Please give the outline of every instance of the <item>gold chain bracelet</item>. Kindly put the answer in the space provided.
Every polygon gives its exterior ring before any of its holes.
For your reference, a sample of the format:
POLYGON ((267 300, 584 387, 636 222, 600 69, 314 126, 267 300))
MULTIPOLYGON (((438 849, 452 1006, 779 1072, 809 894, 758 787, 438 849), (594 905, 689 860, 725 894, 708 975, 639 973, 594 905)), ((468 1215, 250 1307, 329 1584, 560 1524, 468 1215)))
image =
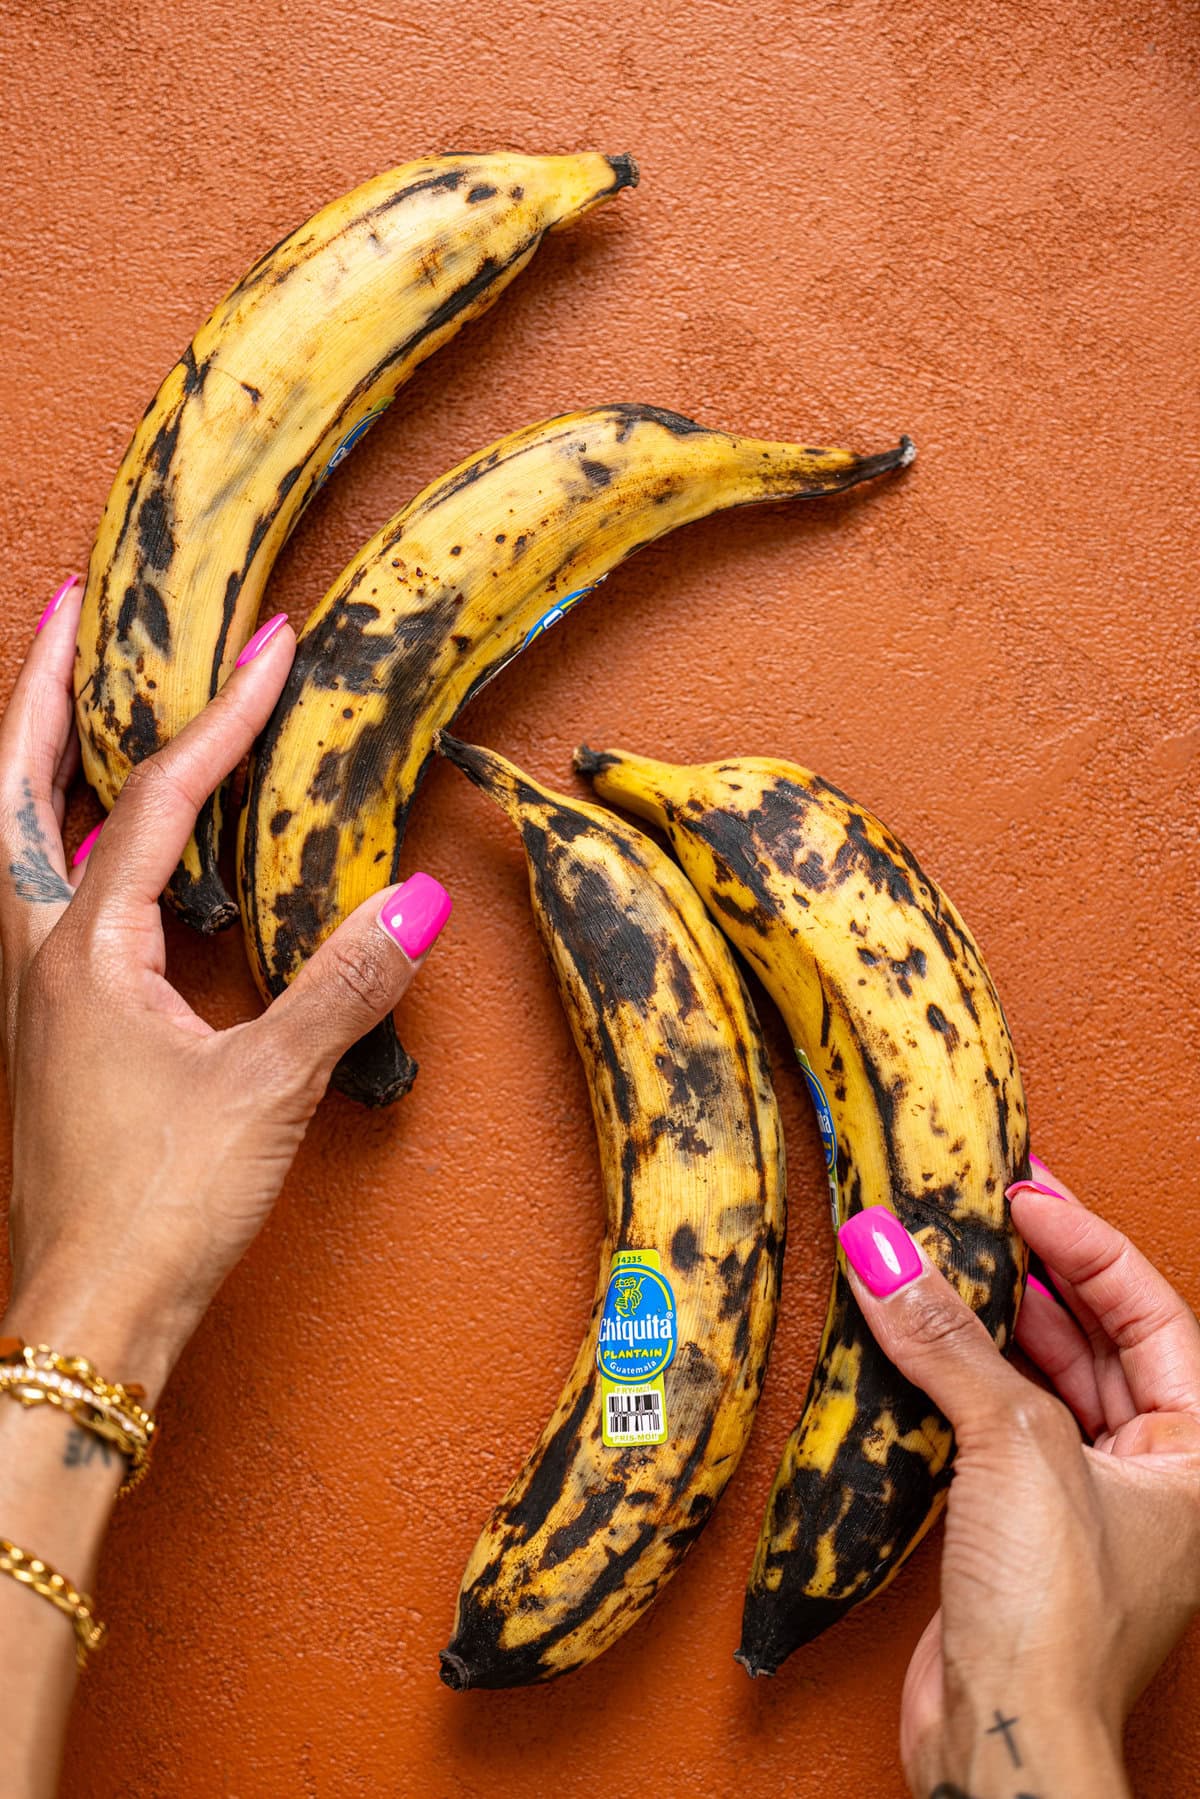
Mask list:
POLYGON ((47 1403, 66 1412, 78 1425, 111 1444, 128 1460, 128 1471, 118 1492, 121 1496, 132 1490, 147 1473, 156 1426, 153 1416, 139 1403, 145 1390, 131 1383, 127 1386, 104 1381, 86 1358, 62 1356, 46 1345, 30 1346, 16 1338, 0 1339, 0 1394, 6 1393, 26 1407, 47 1403))
POLYGON ((30 1555, 6 1539, 0 1537, 0 1571, 47 1600, 71 1620, 76 1640, 76 1659, 80 1669, 86 1667, 88 1655, 100 1647, 106 1635, 106 1625, 95 1618, 91 1599, 78 1591, 60 1574, 39 1558, 30 1555))

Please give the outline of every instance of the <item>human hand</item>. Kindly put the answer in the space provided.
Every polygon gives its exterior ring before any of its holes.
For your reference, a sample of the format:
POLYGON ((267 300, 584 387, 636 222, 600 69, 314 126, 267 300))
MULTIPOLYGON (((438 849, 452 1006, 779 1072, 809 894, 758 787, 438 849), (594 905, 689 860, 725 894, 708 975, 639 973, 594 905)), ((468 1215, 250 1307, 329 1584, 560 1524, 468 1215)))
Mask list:
POLYGON ((1015 1226, 1047 1266, 1067 1309, 1032 1281, 1020 1312, 1016 1339, 1058 1393, 1045 1392, 1004 1361, 978 1320, 885 1207, 859 1213, 840 1232, 857 1297, 873 1333, 903 1373, 930 1396, 955 1426, 957 1454, 947 1513, 941 1575, 942 1604, 912 1656, 902 1699, 901 1758, 916 1799, 1099 1799, 1128 1794, 1119 1741, 1130 1705, 1200 1607, 1200 1326, 1184 1302, 1124 1236, 1086 1209, 1038 1162, 1034 1179, 1009 1189, 1015 1226))
POLYGON ((110 1379, 137 1379, 153 1398, 219 1285, 265 1222, 337 1059, 397 1003, 450 910, 439 884, 422 874, 365 902, 326 942, 289 989, 255 1019, 218 1032, 205 1023, 168 981, 158 900, 205 800, 246 754, 283 688, 296 642, 282 615, 253 638, 237 670, 206 710, 158 754, 137 766, 88 855, 73 892, 61 840, 65 793, 78 759, 70 681, 81 592, 77 586, 48 609, 0 727, 0 931, 5 1057, 13 1122, 14 1176, 9 1220, 14 1280, 4 1330, 90 1357, 110 1379))

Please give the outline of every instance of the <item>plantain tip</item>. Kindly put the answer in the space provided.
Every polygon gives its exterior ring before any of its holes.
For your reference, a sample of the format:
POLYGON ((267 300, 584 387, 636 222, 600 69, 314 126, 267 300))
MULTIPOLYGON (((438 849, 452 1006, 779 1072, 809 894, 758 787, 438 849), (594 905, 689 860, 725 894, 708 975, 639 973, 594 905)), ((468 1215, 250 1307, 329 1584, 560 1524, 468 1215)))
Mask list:
POLYGON ((573 753, 573 768, 581 775, 592 778, 617 762, 618 758, 613 753, 595 751, 585 744, 580 744, 573 753))
POLYGON ((634 157, 627 152, 605 157, 615 176, 613 191, 619 191, 624 188, 632 188, 638 185, 640 177, 638 166, 634 157))
POLYGON ((505 759, 494 751, 458 740, 443 730, 435 736, 435 748, 446 760, 459 769, 479 788, 515 816, 514 806, 520 793, 532 798, 536 792, 505 759))
POLYGON ((477 748, 458 739, 445 730, 440 730, 435 733, 433 742, 436 753, 465 773, 478 784, 482 783, 482 755, 477 748))
POLYGON ((439 1652, 440 1668, 440 1678, 445 1685, 453 1691, 462 1691, 468 1689, 472 1683, 470 1670, 462 1658, 448 1648, 439 1652))
POLYGON ((215 873, 207 874, 198 881, 192 879, 179 869, 166 890, 166 897, 173 911, 192 929, 204 936, 214 936, 230 928, 238 920, 238 907, 215 873))
POLYGON ((763 1677, 772 1678, 776 1672, 776 1667, 756 1662, 752 1654, 745 1648, 741 1648, 734 1653, 733 1659, 744 1668, 748 1675, 752 1679, 763 1677))
POLYGON ((416 1078, 419 1066, 399 1041, 393 1020, 389 1015, 349 1049, 338 1063, 331 1078, 332 1086, 348 1098, 369 1107, 386 1106, 407 1095, 416 1078))
POLYGON ((886 474, 890 474, 908 467, 916 457, 916 447, 911 439, 905 434, 895 446, 879 453, 855 457, 834 473, 820 478, 817 485, 796 490, 794 498, 802 492, 805 497, 845 491, 886 474))
POLYGON ((789 1583, 786 1569, 783 1585, 775 1590, 750 1589, 747 1593, 743 1612, 742 1637, 736 1658, 752 1677, 774 1674, 796 1650, 814 1640, 846 1616, 857 1602, 855 1598, 826 1598, 813 1596, 804 1591, 797 1573, 789 1583))
POLYGON ((231 898, 214 904, 199 920, 187 919, 203 935, 210 936, 219 934, 229 929, 238 921, 238 909, 236 904, 231 898))

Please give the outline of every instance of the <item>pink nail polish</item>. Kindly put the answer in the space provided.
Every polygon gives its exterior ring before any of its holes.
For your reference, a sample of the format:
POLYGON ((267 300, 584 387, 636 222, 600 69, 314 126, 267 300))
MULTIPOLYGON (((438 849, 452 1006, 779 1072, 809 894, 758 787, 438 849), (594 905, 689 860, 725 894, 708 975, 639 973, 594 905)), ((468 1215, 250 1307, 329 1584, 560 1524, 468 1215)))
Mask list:
POLYGON ((288 617, 287 612, 280 612, 259 628, 247 642, 237 659, 235 666, 240 668, 254 659, 287 621, 288 617))
POLYGON ((411 959, 415 960, 426 952, 438 937, 452 910, 452 902, 448 893, 436 880, 419 871, 412 876, 386 901, 379 914, 379 923, 411 959))
POLYGON ((852 1267, 875 1296, 884 1297, 906 1285, 922 1272, 923 1264, 914 1241, 895 1215, 884 1205, 867 1208, 851 1217, 838 1232, 839 1241, 852 1267))
POLYGON ((85 861, 104 827, 105 820, 101 820, 85 837, 81 842, 73 855, 71 866, 76 868, 85 861))
POLYGON ((1033 1274, 1027 1275, 1027 1289, 1031 1289, 1043 1295, 1047 1298, 1053 1301, 1054 1297, 1046 1286, 1033 1274))
POLYGON ((1038 1169, 1052 1180, 1054 1178, 1048 1166, 1039 1158, 1031 1152, 1029 1156, 1029 1160, 1032 1166, 1038 1169))
POLYGON ((66 597, 81 580, 81 575, 73 574, 66 579, 56 591, 45 609, 36 627, 35 635, 40 633, 57 611, 66 597))
POLYGON ((1056 1189, 1039 1182, 1028 1180, 1021 1180, 1011 1185, 1006 1191, 1005 1196, 1010 1202, 1015 1194, 1028 1191, 1059 1199, 1063 1197, 1056 1189))

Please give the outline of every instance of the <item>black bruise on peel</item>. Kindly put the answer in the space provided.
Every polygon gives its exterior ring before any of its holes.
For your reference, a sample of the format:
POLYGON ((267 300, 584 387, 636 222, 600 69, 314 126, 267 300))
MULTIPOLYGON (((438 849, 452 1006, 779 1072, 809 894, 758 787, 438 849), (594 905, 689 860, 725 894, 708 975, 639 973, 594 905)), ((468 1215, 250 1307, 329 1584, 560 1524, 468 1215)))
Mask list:
MULTIPOLYGON (((91 699, 92 709, 102 711, 106 682, 105 651, 112 628, 108 592, 111 573, 131 529, 135 529, 141 555, 134 569, 133 598, 128 585, 122 597, 122 609, 127 611, 130 623, 142 604, 137 592, 149 551, 149 567, 164 568, 167 562, 159 560, 161 548, 168 542, 174 552, 173 514, 168 485, 188 401, 203 392, 209 364, 197 365, 193 347, 189 346, 164 385, 178 373, 180 392, 166 412, 148 448, 139 478, 132 484, 108 568, 103 572, 99 605, 102 627, 91 699)), ((158 398, 157 394, 143 416, 148 416, 158 398)))
MULTIPOLYGON (((290 494, 303 473, 305 462, 301 461, 293 465, 281 478, 270 506, 257 519, 251 533, 241 567, 228 576, 223 600, 221 625, 215 642, 209 681, 209 696, 214 696, 218 690, 227 649, 229 632, 232 627, 240 595, 259 551, 269 532, 276 523, 290 494)), ((215 863, 215 845, 210 848, 215 863)), ((202 843, 201 852, 203 861, 205 847, 202 843)))
MULTIPOLYGON (((549 1535, 540 1565, 543 1568, 556 1566, 559 1562, 573 1554, 596 1534, 606 1528, 626 1497, 624 1484, 617 1480, 611 1480, 587 1494, 580 1509, 560 1527, 549 1535)), ((590 1385, 587 1390, 590 1398, 596 1397, 590 1385)))
POLYGON ((596 1397, 593 1383, 584 1383, 571 1411, 562 1422, 535 1465, 533 1477, 518 1499, 507 1506, 507 1519, 515 1541, 525 1542, 542 1528, 554 1507, 561 1499, 567 1469, 575 1455, 585 1421, 595 1407, 596 1397))
POLYGON ((616 441, 623 442, 633 426, 640 422, 653 422, 677 437, 699 434, 709 434, 709 428, 683 415, 664 409, 638 403, 618 403, 607 409, 624 420, 627 427, 624 437, 618 432, 616 441))
POLYGON ((959 1041, 957 1029, 946 1017, 942 1010, 935 1003, 930 1003, 926 1010, 926 1016, 931 1027, 935 1031, 945 1040, 948 1049, 953 1049, 959 1041))
MULTIPOLYGON (((315 804, 323 804, 334 800, 341 790, 339 770, 343 759, 341 752, 334 750, 324 752, 308 791, 308 799, 315 804)), ((277 835, 274 818, 271 825, 272 833, 277 835)))
POLYGON ((677 1228, 671 1239, 670 1248, 670 1258, 675 1267, 685 1274, 690 1274, 699 1264, 702 1258, 702 1253, 694 1231, 690 1225, 684 1224, 677 1228))
MULTIPOLYGON (((318 691, 341 691, 361 695, 379 690, 387 657, 393 646, 391 637, 385 632, 372 632, 370 627, 379 623, 381 609, 369 600, 339 599, 325 616, 301 638, 280 705, 293 706, 309 685, 318 691)), ((408 621, 414 630, 416 621, 408 621)))
MULTIPOLYGON (((379 629, 380 609, 373 601, 353 598, 341 596, 322 619, 301 638, 285 688, 259 742, 254 770, 266 769, 282 733, 307 689, 362 695, 387 690, 390 702, 380 720, 358 731, 345 750, 323 752, 311 779, 309 798, 332 805, 335 825, 353 826, 361 808, 399 764, 411 743, 416 720, 426 708, 458 609, 455 592, 446 592, 419 612, 401 618, 391 630, 379 629)), ((260 785, 255 777, 246 811, 246 908, 269 992, 280 994, 298 967, 314 954, 335 919, 330 882, 316 887, 303 876, 294 888, 273 893, 269 902, 278 925, 267 951, 259 921, 260 898, 254 873, 259 853, 260 785)), ((412 1083, 416 1066, 399 1044, 392 1021, 385 1020, 340 1063, 339 1088, 370 1104, 389 1104, 412 1083)), ((406 792, 396 787, 391 877, 395 878, 408 808, 420 775, 406 792)))
POLYGON ((127 585, 118 614, 116 632, 119 641, 130 642, 135 623, 141 624, 154 647, 164 655, 170 653, 171 639, 169 615, 158 589, 145 580, 127 585))
POLYGON ((152 487, 143 499, 138 516, 138 542, 140 559, 145 566, 156 569, 166 569, 175 553, 176 547, 168 500, 162 487, 152 487))
POLYGON ((846 825, 846 836, 835 857, 833 875, 839 883, 856 872, 861 872, 876 891, 886 893, 889 899, 898 906, 915 907, 917 903, 912 884, 907 874, 884 848, 871 840, 866 819, 859 810, 851 808, 846 825))
MULTIPOLYGON (((543 882, 541 895, 548 923, 574 963, 581 984, 595 988, 602 977, 604 1009, 614 1009, 624 1002, 644 1012, 652 999, 658 982, 659 959, 657 939, 628 916, 612 886, 599 868, 587 865, 578 871, 573 893, 569 898, 549 882, 543 882)), ((545 869, 558 820, 550 819, 546 827, 528 822, 522 827, 526 853, 535 868, 545 869)))
POLYGON ((129 722, 120 734, 118 741, 122 752, 134 765, 156 753, 161 746, 157 719, 151 702, 141 694, 136 694, 131 701, 129 722))

